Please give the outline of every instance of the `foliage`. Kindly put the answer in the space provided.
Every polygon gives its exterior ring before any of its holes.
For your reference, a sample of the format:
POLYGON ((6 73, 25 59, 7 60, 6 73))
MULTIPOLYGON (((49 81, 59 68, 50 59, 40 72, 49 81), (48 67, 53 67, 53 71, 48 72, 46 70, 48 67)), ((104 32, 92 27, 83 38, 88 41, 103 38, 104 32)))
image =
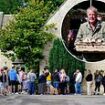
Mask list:
POLYGON ((52 34, 51 33, 47 33, 44 28, 45 23, 48 18, 50 13, 48 5, 46 5, 42 2, 39 2, 39 0, 36 0, 35 4, 30 2, 27 7, 20 9, 20 12, 14 16, 14 19, 10 22, 8 26, 7 26, 3 29, 0 32, 0 49, 2 49, 2 51, 13 51, 14 53, 12 59, 15 55, 15 58, 18 58, 23 60, 28 66, 31 65, 31 66, 36 64, 35 63, 39 62, 40 59, 44 57, 42 55, 43 49, 45 44, 53 38, 52 34))
POLYGON ((52 73, 55 69, 60 69, 64 68, 66 70, 67 74, 71 75, 76 69, 80 69, 81 71, 82 72, 83 72, 85 68, 84 67, 84 63, 80 61, 79 61, 73 57, 68 53, 64 47, 64 46, 61 40, 59 39, 55 39, 53 43, 53 46, 50 52, 49 59, 49 66, 52 73))
POLYGON ((65 1, 63 0, 43 0, 45 3, 50 2, 52 3, 54 7, 58 7, 65 1))
POLYGON ((44 1, 45 4, 49 4, 50 6, 50 10, 52 14, 64 1, 65 0, 42 0, 40 1, 44 1))
POLYGON ((18 10, 21 5, 21 4, 20 0, 0 0, 0 11, 4 11, 2 12, 10 14, 8 13, 14 13, 14 11, 18 10))
MULTIPOLYGON (((5 12, 3 13, 10 14, 15 12, 20 10, 19 9, 20 7, 24 7, 28 5, 28 3, 33 2, 34 3, 38 0, 0 0, 0 11, 5 12)), ((50 4, 50 10, 51 12, 55 10, 55 9, 61 5, 61 2, 62 4, 64 0, 39 0, 39 2, 42 2, 43 1, 45 5, 48 4, 50 4)))

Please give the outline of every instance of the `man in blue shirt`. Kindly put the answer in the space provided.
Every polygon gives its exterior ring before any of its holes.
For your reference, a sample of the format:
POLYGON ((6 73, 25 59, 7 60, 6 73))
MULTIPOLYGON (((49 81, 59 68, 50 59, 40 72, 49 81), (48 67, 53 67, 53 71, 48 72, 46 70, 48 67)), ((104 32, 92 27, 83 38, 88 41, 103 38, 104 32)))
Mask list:
POLYGON ((17 73, 15 69, 15 68, 14 64, 10 70, 9 69, 8 75, 10 82, 11 87, 12 89, 12 93, 15 93, 16 91, 16 85, 17 77, 17 73))

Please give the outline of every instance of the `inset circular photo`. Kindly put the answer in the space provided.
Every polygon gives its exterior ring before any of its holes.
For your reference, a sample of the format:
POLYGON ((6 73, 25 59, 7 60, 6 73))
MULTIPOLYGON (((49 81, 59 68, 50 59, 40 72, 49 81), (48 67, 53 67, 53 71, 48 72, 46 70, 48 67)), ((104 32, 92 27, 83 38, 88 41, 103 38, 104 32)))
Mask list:
POLYGON ((87 62, 95 62, 100 61, 105 59, 105 7, 105 1, 101 2, 102 1, 95 1, 95 0, 91 2, 90 1, 86 1, 82 2, 77 5, 76 5, 71 9, 70 10, 66 15, 63 21, 62 28, 62 40, 64 45, 71 55, 72 55, 76 58, 82 61, 87 62))

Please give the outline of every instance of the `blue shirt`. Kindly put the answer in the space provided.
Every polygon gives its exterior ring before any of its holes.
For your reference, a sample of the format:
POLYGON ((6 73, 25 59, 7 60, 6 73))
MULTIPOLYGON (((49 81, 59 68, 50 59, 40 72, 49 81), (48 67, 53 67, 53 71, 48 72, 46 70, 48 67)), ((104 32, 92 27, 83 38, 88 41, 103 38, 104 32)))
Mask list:
POLYGON ((8 75, 11 82, 11 80, 16 81, 17 79, 17 73, 15 69, 10 69, 8 75))

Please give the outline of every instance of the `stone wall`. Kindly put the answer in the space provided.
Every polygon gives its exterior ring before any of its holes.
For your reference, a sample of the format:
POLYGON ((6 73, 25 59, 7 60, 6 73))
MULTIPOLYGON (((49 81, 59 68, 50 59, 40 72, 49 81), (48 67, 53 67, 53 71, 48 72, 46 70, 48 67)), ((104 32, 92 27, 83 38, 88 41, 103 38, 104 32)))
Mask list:
MULTIPOLYGON (((3 28, 7 23, 8 25, 9 20, 13 19, 12 18, 12 15, 7 15, 2 12, 0 12, 0 28, 3 28)), ((10 60, 1 53, 1 50, 0 52, 0 68, 4 66, 6 66, 11 67, 12 63, 11 60, 10 60)))
POLYGON ((43 53, 44 58, 45 59, 41 60, 40 65, 40 75, 44 69, 44 67, 49 65, 48 61, 49 57, 49 52, 52 47, 53 43, 49 42, 45 45, 45 47, 43 53))
POLYGON ((1 50, 0 53, 0 68, 2 68, 4 66, 8 66, 10 68, 12 64, 12 61, 6 57, 1 53, 1 50))

